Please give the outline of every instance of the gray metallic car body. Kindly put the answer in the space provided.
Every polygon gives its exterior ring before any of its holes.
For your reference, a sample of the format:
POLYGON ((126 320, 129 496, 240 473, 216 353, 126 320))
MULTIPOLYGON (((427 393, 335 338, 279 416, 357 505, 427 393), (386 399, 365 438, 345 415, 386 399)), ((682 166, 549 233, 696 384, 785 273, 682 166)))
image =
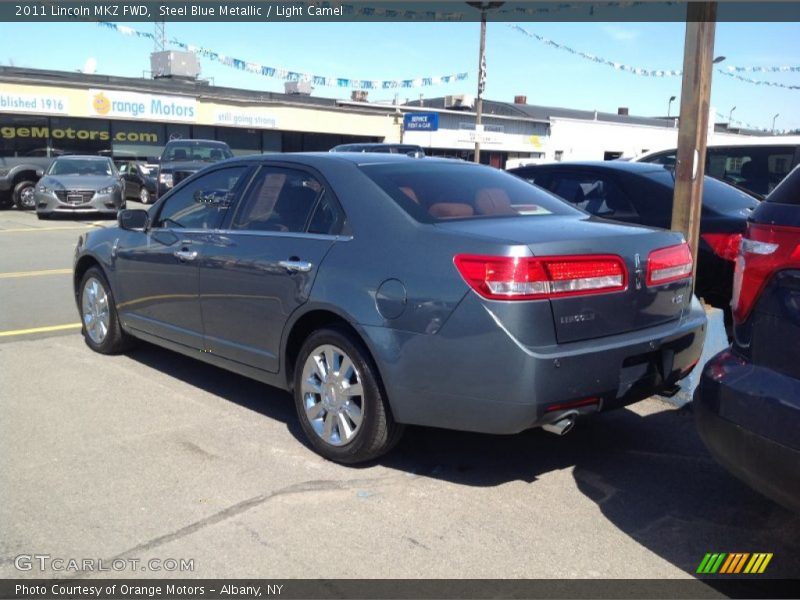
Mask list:
POLYGON ((64 159, 74 160, 83 158, 93 161, 106 161, 113 167, 113 175, 70 174, 58 175, 45 174, 38 182, 35 189, 35 204, 38 215, 96 213, 114 215, 126 204, 123 195, 123 184, 110 159, 93 156, 69 156, 64 159), (98 193, 98 191, 110 187, 115 187, 114 193, 98 193))
MULTIPOLYGON (((110 228, 93 231, 80 238, 75 257, 75 286, 90 266, 100 264, 111 286, 123 328, 132 335, 284 389, 292 388, 293 356, 305 335, 324 323, 343 322, 360 337, 377 365, 396 422, 495 433, 513 433, 557 419, 564 411, 547 409, 558 404, 592 396, 600 402, 571 412, 592 412, 639 400, 685 376, 700 356, 707 320, 686 279, 623 297, 611 294, 519 302, 489 301, 474 293, 452 264, 458 253, 513 256, 584 254, 620 254, 630 273, 639 276, 638 254, 682 242, 680 234, 603 221, 571 208, 565 216, 472 219, 428 224, 413 219, 361 170, 361 165, 414 159, 388 155, 320 153, 237 158, 209 167, 278 165, 310 171, 332 190, 348 221, 340 235, 238 231, 225 228, 228 218, 220 230, 150 229, 144 232, 110 228), (277 262, 292 258, 312 262, 309 273, 287 272, 277 262), (177 261, 173 252, 191 249, 200 253, 195 263, 177 261), (587 323, 573 317, 591 309, 596 318, 587 323)), ((168 193, 149 210, 156 216, 168 193)), ((417 163, 454 162, 427 159, 417 163)))

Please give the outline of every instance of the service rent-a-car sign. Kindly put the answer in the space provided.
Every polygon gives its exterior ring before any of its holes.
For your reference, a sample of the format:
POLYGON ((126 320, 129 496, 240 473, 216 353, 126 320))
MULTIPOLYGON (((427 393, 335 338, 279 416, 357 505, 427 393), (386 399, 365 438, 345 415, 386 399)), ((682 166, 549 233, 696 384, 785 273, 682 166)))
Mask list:
POLYGON ((195 99, 182 97, 157 95, 111 90, 91 89, 89 92, 90 114, 103 117, 165 121, 195 122, 197 114, 197 103, 195 99))

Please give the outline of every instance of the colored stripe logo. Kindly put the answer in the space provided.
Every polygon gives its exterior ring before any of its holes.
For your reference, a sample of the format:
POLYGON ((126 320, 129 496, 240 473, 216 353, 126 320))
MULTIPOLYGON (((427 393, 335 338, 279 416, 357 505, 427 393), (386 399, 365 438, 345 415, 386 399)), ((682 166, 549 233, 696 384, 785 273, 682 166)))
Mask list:
POLYGON ((773 556, 773 553, 706 553, 696 571, 697 574, 760 574, 764 573, 773 556))

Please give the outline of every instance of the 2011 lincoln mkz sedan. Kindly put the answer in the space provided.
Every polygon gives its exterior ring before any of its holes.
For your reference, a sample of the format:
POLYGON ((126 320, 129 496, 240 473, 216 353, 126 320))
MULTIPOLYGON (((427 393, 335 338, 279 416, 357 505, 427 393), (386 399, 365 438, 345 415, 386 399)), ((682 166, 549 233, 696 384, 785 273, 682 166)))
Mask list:
POLYGON ((572 207, 546 192, 500 170, 458 161, 360 153, 321 153, 257 156, 221 162, 183 181, 147 211, 122 211, 118 227, 94 230, 79 239, 74 268, 75 293, 87 345, 101 353, 121 352, 137 337, 292 392, 303 429, 313 447, 328 459, 349 464, 377 457, 397 443, 404 423, 509 435, 538 425, 560 434, 570 429, 576 417, 624 405, 674 387, 694 366, 700 355, 706 328, 705 313, 691 291, 692 257, 680 233, 604 221, 572 207))

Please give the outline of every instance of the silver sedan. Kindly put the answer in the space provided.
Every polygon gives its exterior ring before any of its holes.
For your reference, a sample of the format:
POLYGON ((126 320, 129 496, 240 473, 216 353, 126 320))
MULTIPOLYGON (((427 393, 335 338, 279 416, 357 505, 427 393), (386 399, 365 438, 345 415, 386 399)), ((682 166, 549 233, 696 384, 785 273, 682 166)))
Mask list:
POLYGON ((63 156, 55 159, 35 188, 35 203, 37 215, 41 220, 55 214, 75 214, 96 213, 114 215, 121 209, 125 208, 124 191, 124 183, 111 160, 105 157, 89 156, 63 156))

